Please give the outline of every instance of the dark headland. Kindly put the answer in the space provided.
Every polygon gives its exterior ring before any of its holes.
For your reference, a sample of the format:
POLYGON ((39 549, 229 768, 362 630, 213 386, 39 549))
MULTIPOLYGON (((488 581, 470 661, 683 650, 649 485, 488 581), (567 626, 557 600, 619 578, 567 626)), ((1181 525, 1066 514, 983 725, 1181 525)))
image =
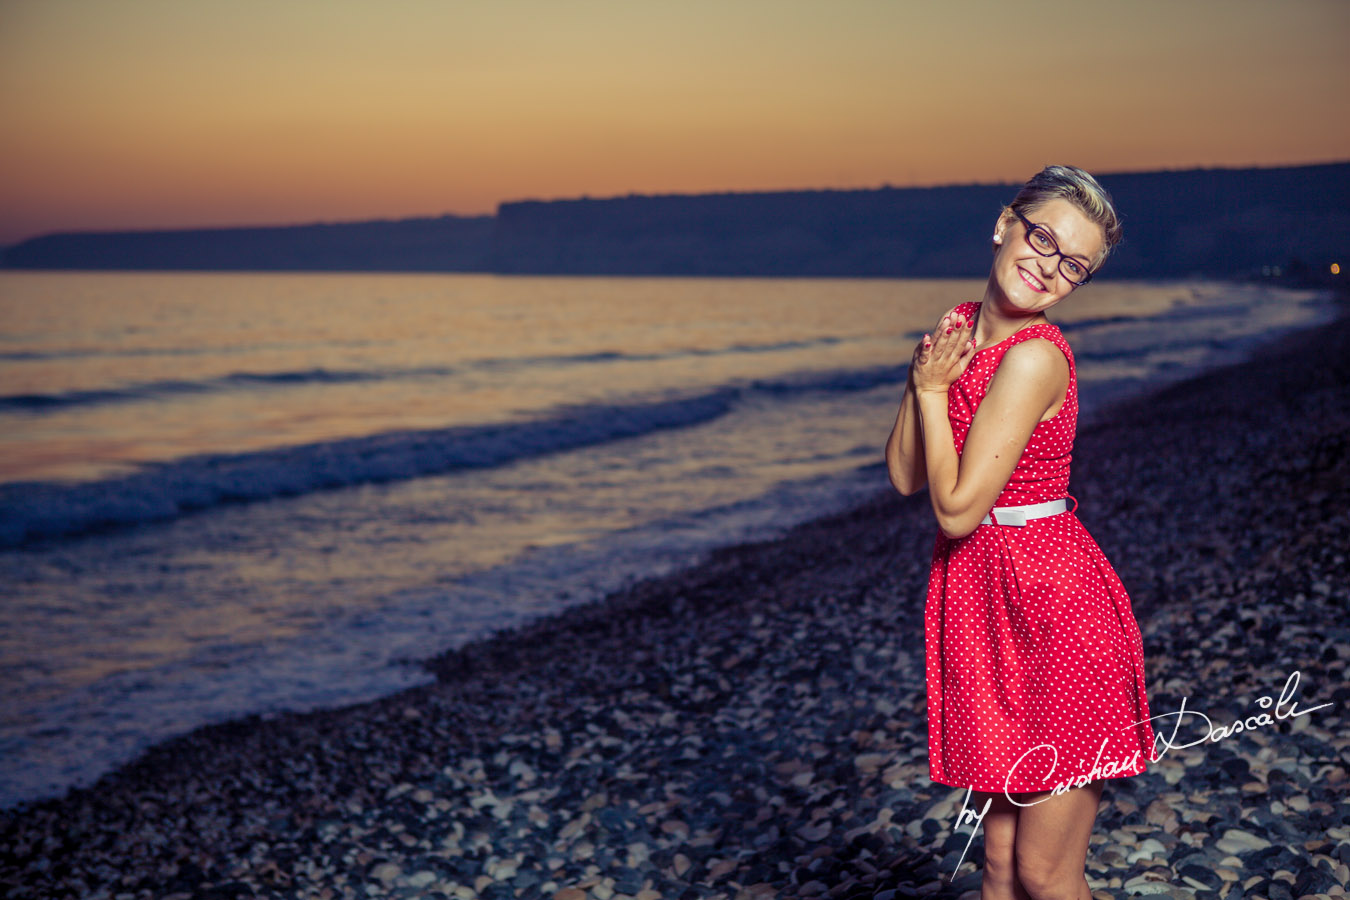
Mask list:
MULTIPOLYGON (((100 233, 65 233, 36 237, 4 250, 1 266, 25 269, 130 270, 472 272, 508 274, 712 276, 980 277, 994 218, 1016 191, 1015 184, 975 184, 940 187, 621 197, 504 203, 493 216, 431 218, 301 226, 100 233)), ((1123 212, 1126 238, 1109 267, 1111 278, 1244 277, 1280 271, 1298 277, 1325 272, 1333 261, 1345 265, 1350 239, 1350 162, 1281 168, 1213 169, 1100 175, 1123 212)))

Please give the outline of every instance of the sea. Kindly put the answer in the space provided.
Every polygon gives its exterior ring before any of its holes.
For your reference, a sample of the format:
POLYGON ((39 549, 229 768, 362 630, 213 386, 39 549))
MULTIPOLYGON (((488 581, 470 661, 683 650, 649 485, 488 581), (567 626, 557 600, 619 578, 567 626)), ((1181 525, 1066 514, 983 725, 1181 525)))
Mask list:
MULTIPOLYGON (((777 536, 799 522, 844 509, 888 488, 882 457, 915 341, 952 305, 982 297, 983 280, 503 277, 465 274, 85 273, 0 271, 0 808, 16 807, 86 785, 158 742, 213 722, 358 703, 432 680, 419 660, 602 596, 635 580, 695 565, 714 547, 777 536)), ((1101 281, 1051 311, 1076 352, 1084 425, 1113 401, 1246 357, 1258 342, 1333 318, 1329 295, 1258 283, 1101 281)))

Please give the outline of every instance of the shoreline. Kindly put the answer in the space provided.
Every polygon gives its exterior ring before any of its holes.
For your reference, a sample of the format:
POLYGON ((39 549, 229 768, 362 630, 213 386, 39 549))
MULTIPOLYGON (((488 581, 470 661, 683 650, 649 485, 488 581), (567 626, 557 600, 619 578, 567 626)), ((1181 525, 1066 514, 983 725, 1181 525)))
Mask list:
MULTIPOLYGON (((878 465, 879 494, 845 513, 800 524, 781 538, 720 548, 694 568, 638 582, 594 604, 565 610, 426 661, 437 682, 352 707, 244 719, 199 729, 64 797, 0 811, 0 882, 15 896, 62 896, 59 884, 85 880, 71 896, 366 896, 402 896, 614 898, 810 896, 955 896, 978 887, 973 844, 953 886, 944 885, 970 833, 952 829, 964 792, 928 782, 924 711, 922 601, 934 531, 926 498, 894 495, 878 465)), ((1288 895, 1330 894, 1350 865, 1345 718, 1347 546, 1350 317, 1282 339, 1245 362, 1116 405, 1077 437, 1072 484, 1082 519, 1126 583, 1144 636, 1150 706, 1155 716, 1186 704, 1222 724, 1253 713, 1256 694, 1277 695, 1288 672, 1300 670, 1299 706, 1336 705, 1278 725, 1172 753, 1141 775, 1108 783, 1088 860, 1118 871, 1100 876, 1099 896, 1126 896, 1134 877, 1227 895, 1232 887, 1282 897, 1275 874, 1289 870, 1288 895), (1332 880, 1300 882, 1304 865, 1332 880)))

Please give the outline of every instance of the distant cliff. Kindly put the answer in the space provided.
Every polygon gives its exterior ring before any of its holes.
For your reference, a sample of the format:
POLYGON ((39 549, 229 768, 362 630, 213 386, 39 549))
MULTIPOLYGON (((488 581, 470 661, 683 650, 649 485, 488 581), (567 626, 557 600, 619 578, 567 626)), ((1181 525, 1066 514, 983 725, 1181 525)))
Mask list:
POLYGON ((488 252, 494 217, 447 217, 295 226, 95 233, 62 233, 33 238, 4 251, 3 267, 41 269, 320 271, 471 271, 481 269, 488 252))
MULTIPOLYGON (((466 271, 526 274, 979 277, 987 272, 991 230, 1001 205, 1012 198, 1016 185, 966 185, 925 188, 628 197, 503 203, 495 217, 423 219, 293 227, 48 235, 9 248, 2 263, 12 268, 412 271, 466 271)), ((1099 176, 1123 213, 1126 239, 1108 265, 1111 277, 1241 276, 1258 272, 1265 266, 1321 268, 1350 258, 1350 163, 1299 167, 1116 174, 1099 176)))

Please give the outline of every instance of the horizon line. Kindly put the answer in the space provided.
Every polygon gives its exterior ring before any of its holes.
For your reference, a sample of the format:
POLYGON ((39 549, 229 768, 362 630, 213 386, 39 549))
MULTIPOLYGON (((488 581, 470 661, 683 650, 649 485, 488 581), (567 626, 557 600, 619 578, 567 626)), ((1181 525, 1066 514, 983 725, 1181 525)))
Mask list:
MULTIPOLYGON (((593 202, 610 202, 615 200, 714 197, 744 197, 783 194, 838 193, 866 193, 887 190, 926 190, 956 188, 1013 186, 1019 181, 992 180, 987 181, 959 181, 930 184, 897 185, 887 182, 870 187, 844 188, 821 187, 762 190, 717 190, 690 192, 630 193, 595 196, 587 194, 546 198, 526 197, 499 200, 493 212, 473 214, 447 213, 334 220, 313 220, 266 224, 192 225, 47 231, 27 236, 11 243, 0 244, 0 251, 13 248, 29 241, 56 236, 134 234, 140 235, 197 232, 280 230, 310 227, 337 227, 386 223, 392 224, 449 219, 467 221, 496 218, 505 205, 593 202)), ((1129 175, 1312 168, 1350 164, 1350 158, 1314 162, 1264 165, 1225 165, 1107 171, 1093 174, 1098 179, 1129 175)))

